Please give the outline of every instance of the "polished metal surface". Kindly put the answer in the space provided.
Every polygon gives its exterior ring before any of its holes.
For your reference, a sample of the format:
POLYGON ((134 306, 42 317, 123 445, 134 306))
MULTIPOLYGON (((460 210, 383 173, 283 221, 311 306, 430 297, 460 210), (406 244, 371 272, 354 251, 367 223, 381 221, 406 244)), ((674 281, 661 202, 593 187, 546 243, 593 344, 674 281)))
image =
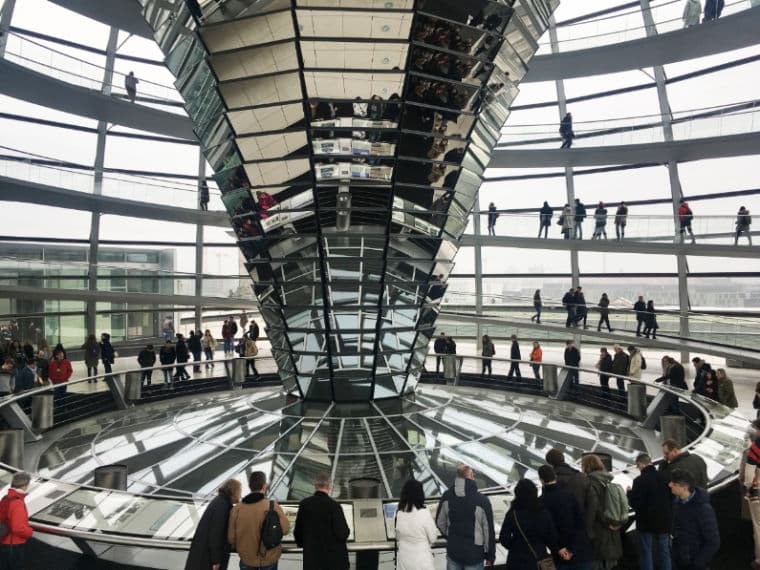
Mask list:
POLYGON ((96 468, 93 473, 93 482, 94 486, 104 489, 123 491, 127 490, 128 478, 128 469, 126 465, 102 465, 96 468))
POLYGON ((129 466, 129 491, 191 497, 212 497, 221 481, 233 476, 243 481, 253 469, 267 472, 273 496, 281 500, 299 500, 312 492, 311 479, 320 471, 334 472, 336 497, 348 497, 350 481, 360 477, 381 480, 381 497, 397 497, 404 482, 412 475, 423 483, 427 497, 439 496, 452 481, 458 463, 471 463, 481 489, 504 490, 523 476, 534 478, 548 448, 560 444, 572 462, 578 460, 582 452, 593 450, 612 454, 616 470, 631 464, 636 454, 647 450, 636 422, 619 417, 611 427, 608 413, 572 403, 506 392, 424 385, 413 396, 370 404, 332 405, 299 401, 274 388, 211 395, 140 406, 64 426, 48 434, 49 446, 37 466, 38 474, 76 484, 92 484, 92 471, 97 465, 119 463, 129 466), (47 464, 48 458, 64 456, 64 463, 47 464))
POLYGON ((685 417, 678 415, 665 415, 660 418, 660 427, 663 439, 673 439, 681 445, 684 445, 687 441, 686 426, 685 417))
POLYGON ((0 430, 0 462, 9 465, 20 468, 23 466, 24 450, 24 434, 23 430, 17 429, 0 430))
POLYGON ((31 415, 33 428, 36 430, 46 430, 52 427, 54 423, 53 410, 53 394, 40 394, 32 397, 32 402, 31 415))
POLYGON ((628 396, 627 409, 628 415, 640 420, 645 417, 647 410, 646 386, 640 385, 632 384, 628 386, 628 396))
POLYGON ((485 170, 523 76, 558 0, 468 0, 397 0, 393 2, 341 2, 302 0, 222 2, 192 10, 187 4, 142 0, 143 13, 165 55, 214 176, 243 252, 280 374, 286 388, 314 401, 359 402, 395 398, 412 392, 420 376, 447 279, 485 170))

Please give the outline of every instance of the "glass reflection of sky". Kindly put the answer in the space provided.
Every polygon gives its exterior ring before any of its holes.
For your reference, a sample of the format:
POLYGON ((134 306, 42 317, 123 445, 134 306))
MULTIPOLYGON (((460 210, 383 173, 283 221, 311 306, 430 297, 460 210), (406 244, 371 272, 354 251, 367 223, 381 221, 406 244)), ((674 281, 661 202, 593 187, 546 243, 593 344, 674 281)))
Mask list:
POLYGON ((92 470, 100 464, 121 463, 128 465, 131 491, 180 495, 211 496, 222 481, 231 477, 244 481, 254 469, 267 472, 274 495, 280 499, 297 500, 310 493, 311 480, 320 470, 333 473, 337 497, 346 497, 348 480, 359 477, 374 477, 381 481, 385 496, 396 496, 405 480, 413 476, 422 481, 428 495, 438 495, 451 483, 457 464, 464 462, 473 466, 479 486, 492 489, 504 488, 523 476, 534 478, 547 449, 555 445, 563 446, 571 462, 579 462, 582 453, 594 449, 612 454, 615 466, 629 465, 637 453, 646 449, 638 435, 635 421, 615 417, 616 431, 600 433, 594 425, 601 422, 600 412, 574 404, 501 392, 425 386, 417 395, 393 403, 334 406, 294 403, 276 389, 262 389, 252 393, 212 395, 204 399, 183 398, 91 419, 51 434, 57 441, 41 455, 38 470, 41 475, 78 483, 91 483, 92 470))

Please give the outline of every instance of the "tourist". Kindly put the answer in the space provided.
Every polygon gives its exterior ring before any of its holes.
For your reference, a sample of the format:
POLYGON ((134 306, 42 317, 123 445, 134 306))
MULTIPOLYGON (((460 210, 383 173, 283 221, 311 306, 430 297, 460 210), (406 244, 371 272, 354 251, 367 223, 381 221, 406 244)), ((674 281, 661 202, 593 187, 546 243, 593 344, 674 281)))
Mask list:
POLYGON ((537 562, 550 557, 552 552, 558 552, 558 537, 556 528, 549 512, 539 503, 536 485, 528 479, 520 479, 514 489, 514 498, 501 526, 499 541, 508 551, 506 570, 522 570, 536 567, 537 562))
POLYGON ((576 289, 572 287, 566 292, 562 299, 562 304, 565 309, 567 314, 565 327, 568 328, 575 323, 576 303, 576 289))
POLYGON ((590 531, 593 519, 591 510, 590 480, 582 473, 565 462, 564 454, 560 449, 555 447, 549 450, 545 456, 546 463, 554 469, 558 484, 562 488, 570 492, 576 500, 580 507, 586 519, 586 530, 590 531))
POLYGON ((201 339, 201 345, 207 361, 204 368, 215 367, 213 362, 217 343, 210 330, 206 329, 202 338, 201 339), (211 364, 207 363, 212 360, 211 364))
POLYGON ((440 368, 447 350, 448 343, 447 342, 447 338, 444 332, 440 332, 436 338, 434 342, 434 352, 436 356, 436 375, 440 377, 440 368))
POLYGON ((97 378, 91 378, 98 375, 98 365, 100 358, 100 347, 94 334, 89 334, 85 342, 81 347, 84 352, 84 359, 87 370, 88 383, 97 382, 97 378))
POLYGON ((229 317, 224 323, 222 327, 221 333, 224 343, 224 350, 225 358, 230 358, 233 354, 233 338, 232 329, 229 317))
POLYGON ((611 368, 612 375, 616 376, 616 381, 618 390, 621 394, 625 394, 625 381, 623 377, 627 375, 629 367, 629 357, 622 349, 619 344, 615 344, 613 347, 614 356, 613 357, 612 370, 611 368))
POLYGON ((573 239, 583 239, 582 230, 582 224, 585 219, 587 215, 586 209, 585 205, 581 202, 579 198, 575 198, 574 219, 574 228, 573 239))
POLYGON ((177 365, 175 369, 174 379, 180 381, 187 380, 191 378, 190 374, 186 370, 184 364, 189 361, 189 351, 183 335, 177 332, 176 336, 177 340, 175 349, 176 353, 176 361, 177 365))
POLYGON ((397 551, 396 566, 397 570, 435 570, 434 561, 431 546, 438 538, 438 530, 430 512, 425 505, 425 496, 423 487, 421 482, 411 478, 403 485, 396 513, 395 527, 397 551))
POLYGON ((521 358, 521 354, 519 345, 516 334, 511 336, 510 359, 510 367, 507 379, 511 380, 515 377, 521 380, 521 372, 519 366, 521 358))
POLYGON ((581 357, 580 353, 571 339, 566 342, 566 347, 564 353, 564 361, 566 368, 565 367, 568 379, 572 384, 579 385, 579 370, 577 369, 580 365, 581 357))
POLYGON ((651 332, 651 339, 656 339, 656 332, 659 327, 657 321, 656 316, 656 312, 653 300, 649 300, 647 303, 646 308, 644 324, 644 330, 643 332, 646 338, 649 338, 651 332))
POLYGON ((176 354, 176 350, 170 340, 166 340, 164 345, 159 352, 159 360, 162 368, 165 386, 170 386, 172 383, 172 375, 173 367, 167 366, 175 363, 177 355, 176 354))
POLYGON ((610 325, 609 316, 610 311, 609 306, 610 302, 607 293, 603 293, 598 303, 599 310, 600 314, 600 318, 597 329, 600 333, 602 324, 606 324, 609 333, 614 332, 610 325))
POLYGON ((724 0, 705 0, 704 13, 704 17, 703 22, 711 21, 720 17, 724 6, 724 0))
POLYGON ((152 369, 156 361, 156 354, 152 344, 148 344, 139 354, 137 359, 139 366, 143 369, 141 375, 141 385, 151 385, 152 379, 152 369))
POLYGON ((704 384, 707 373, 712 371, 711 365, 699 357, 695 357, 691 359, 695 370, 694 387, 693 391, 700 394, 704 394, 704 384))
POLYGON ((441 498, 437 509, 436 526, 447 540, 446 548, 447 556, 447 570, 467 570, 471 567, 482 565, 492 566, 495 559, 495 531, 491 503, 486 497, 478 492, 474 479, 474 472, 468 465, 460 464, 457 468, 456 478, 452 487, 445 491, 441 498))
POLYGON ((67 384, 73 373, 73 368, 71 362, 66 358, 64 350, 56 350, 54 354, 48 370, 49 374, 49 379, 54 386, 54 400, 59 401, 65 397, 67 392, 67 384))
POLYGON ((616 211, 615 216, 616 238, 618 240, 624 239, 625 235, 625 228, 627 224, 628 208, 625 202, 621 202, 616 211))
POLYGON ((741 206, 737 214, 735 240, 734 245, 738 245, 738 240, 741 235, 745 235, 748 239, 748 243, 751 247, 752 243, 750 228, 752 221, 750 213, 744 206, 741 206))
POLYGON ((484 335, 482 338, 482 348, 481 352, 482 360, 482 366, 481 377, 484 377, 487 369, 489 378, 492 376, 492 358, 495 353, 495 348, 493 343, 488 335, 484 335))
POLYGON ((101 333, 101 342, 99 343, 101 360, 103 364, 105 373, 109 375, 112 371, 112 366, 115 362, 115 350, 110 341, 110 334, 106 333, 101 333))
POLYGON ((209 188, 207 183, 205 179, 201 181, 200 186, 199 204, 201 211, 208 211, 208 205, 210 196, 209 193, 209 188))
POLYGON ((664 382, 671 386, 679 388, 684 390, 688 390, 688 386, 685 380, 685 370, 682 364, 671 357, 666 355, 661 360, 663 375, 655 380, 655 382, 664 382))
POLYGON ((8 395, 14 391, 16 371, 16 361, 14 357, 10 356, 6 356, 0 369, 0 397, 8 395))
POLYGON ((594 212, 595 228, 591 239, 601 239, 603 234, 605 241, 607 238, 606 230, 607 216, 608 212, 604 205, 604 202, 600 201, 594 212))
POLYGON ((194 365, 193 366, 193 372, 200 372, 201 370, 200 364, 202 352, 202 348, 200 330, 197 335, 194 330, 190 330, 187 345, 189 351, 193 356, 194 365))
POLYGON ((559 133, 563 141, 563 142, 560 148, 563 149, 567 149, 571 148, 573 140, 575 136, 573 130, 572 115, 569 111, 562 119, 560 124, 559 133))
POLYGON ((636 332, 636 336, 639 337, 641 336, 641 330, 644 325, 645 327, 646 319, 646 313, 647 305, 645 301, 644 302, 644 297, 640 295, 636 301, 633 306, 633 311, 635 312, 637 324, 636 332))
POLYGON ((544 239, 548 239, 548 231, 551 224, 553 214, 553 210, 545 200, 539 212, 540 220, 540 224, 539 229, 538 238, 541 238, 542 231, 544 235, 544 239))
MULTIPOLYGON (((25 569, 26 543, 32 536, 34 531, 30 525, 28 512, 25 502, 29 485, 31 481, 31 477, 27 472, 19 471, 13 474, 7 495, 0 502, 0 521, 6 524, 7 532, 0 540, 0 568, 11 570, 21 570, 25 569)), ((35 564, 29 568, 40 567, 35 564)))
MULTIPOLYGON (((592 510, 593 520, 591 538, 593 549, 594 568, 600 570, 614 569, 623 554, 620 526, 628 521, 610 521, 606 513, 611 509, 609 504, 614 496, 613 489, 612 475, 606 470, 601 460, 597 455, 592 454, 582 457, 582 468, 590 483, 590 493, 593 498, 590 503, 592 510)), ((627 512, 628 506, 623 494, 624 507, 627 512)))
POLYGON ((488 214, 487 219, 488 225, 487 227, 489 236, 495 236, 495 225, 499 215, 496 208, 495 203, 491 202, 488 208, 488 214))
POLYGON ((681 197, 680 201, 680 205, 678 209, 679 233, 680 237, 680 243, 684 243, 684 235, 687 230, 691 238, 692 244, 695 244, 695 237, 692 229, 693 213, 685 199, 681 197))
POLYGON ((636 347, 631 344, 628 348, 629 365, 628 368, 628 376, 637 379, 641 379, 642 371, 645 366, 645 361, 641 351, 636 347))
POLYGON ((718 401, 724 405, 734 409, 738 408, 738 403, 734 388, 733 382, 728 377, 725 369, 721 368, 716 370, 716 377, 718 384, 718 401))
POLYGON ((130 102, 135 104, 136 96, 136 91, 137 85, 140 81, 135 76, 133 71, 130 71, 128 75, 125 76, 125 89, 127 93, 130 102))
POLYGON ((751 422, 751 436, 752 442, 745 456, 743 466, 740 470, 740 477, 743 487, 744 494, 743 498, 747 503, 753 528, 754 552, 754 559, 752 565, 752 570, 760 569, 760 479, 758 471, 760 467, 760 419, 756 419, 751 422))
POLYGON ((596 368, 600 371, 599 379, 602 390, 607 394, 609 394, 609 386, 610 374, 613 369, 613 360, 606 347, 602 347, 600 350, 600 357, 596 364, 596 368))
POLYGON ((556 528, 558 537, 555 557, 555 562, 559 570, 577 570, 590 569, 593 556, 592 548, 586 529, 586 523, 583 511, 579 503, 570 491, 560 485, 553 467, 549 465, 542 465, 537 472, 543 488, 541 500, 543 507, 549 512, 556 528))
POLYGON ((531 352, 530 357, 531 366, 534 372, 535 379, 538 381, 541 381, 540 371, 541 367, 542 357, 542 349, 538 341, 533 341, 532 345, 533 347, 531 352))
POLYGON ((540 321, 543 304, 542 305, 541 293, 540 289, 536 289, 533 296, 533 304, 536 314, 531 317, 531 322, 535 321, 537 325, 542 321, 540 321))
POLYGON ((636 514, 636 527, 638 539, 639 565, 639 570, 655 570, 654 561, 657 561, 659 570, 670 570, 670 524, 672 515, 671 508, 672 500, 667 478, 652 465, 650 456, 646 454, 640 454, 636 460, 636 467, 640 470, 640 475, 634 479, 632 487, 628 492, 629 503, 636 514))
POLYGON ((572 209, 569 204, 565 204, 560 217, 557 223, 561 226, 562 230, 563 238, 567 240, 571 238, 571 234, 573 233, 574 223, 574 214, 572 209))
POLYGON ((697 25, 699 24, 702 11, 700 0, 686 0, 682 17, 683 27, 686 28, 697 25))
POLYGON ((191 543, 184 570, 225 570, 228 566, 231 550, 228 538, 228 529, 230 518, 230 513, 234 505, 240 501, 242 487, 240 482, 234 479, 229 479, 220 485, 216 497, 209 503, 199 521, 191 543))
POLYGON ((677 469, 671 473, 669 486, 675 498, 673 505, 672 540, 671 550, 672 554, 673 570, 706 570, 719 550, 720 538, 716 516, 710 502, 710 497, 705 489, 697 486, 694 477, 689 471, 677 469))
POLYGON ((237 552, 240 558, 240 570, 275 570, 282 553, 282 544, 270 545, 265 545, 262 533, 269 511, 276 513, 282 535, 288 534, 290 530, 290 524, 281 507, 275 500, 267 498, 266 494, 268 487, 265 473, 261 471, 253 471, 248 480, 250 493, 244 497, 232 508, 229 518, 228 540, 233 549, 237 552))
POLYGON ((701 376, 701 382, 698 386, 695 385, 694 393, 717 402, 719 401, 718 384, 715 372, 711 369, 707 369, 701 376))
POLYGON ((665 478, 669 479, 675 470, 680 470, 689 472, 694 478, 696 485, 703 489, 706 489, 708 481, 706 464, 700 456, 682 450, 680 445, 675 439, 666 439, 662 444, 662 449, 664 461, 659 464, 658 470, 662 473, 665 478))
POLYGON ((346 543, 351 533, 341 506, 329 496, 332 486, 332 481, 327 473, 319 473, 314 480, 315 494, 302 500, 299 505, 294 528, 294 537, 298 547, 303 549, 302 570, 346 570, 350 567, 346 543), (325 524, 328 520, 332 524, 325 524))

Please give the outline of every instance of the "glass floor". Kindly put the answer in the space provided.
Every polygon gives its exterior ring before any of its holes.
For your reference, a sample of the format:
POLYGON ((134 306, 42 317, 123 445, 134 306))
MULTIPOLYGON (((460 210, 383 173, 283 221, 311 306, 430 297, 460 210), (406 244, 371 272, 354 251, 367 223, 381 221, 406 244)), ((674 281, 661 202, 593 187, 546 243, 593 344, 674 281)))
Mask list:
POLYGON ((373 478, 380 482, 383 497, 397 497, 404 482, 412 476, 423 482, 427 497, 437 497, 452 483, 458 463, 472 465, 479 488, 489 490, 505 489, 522 477, 536 479, 546 451, 556 445, 564 449, 569 463, 579 463, 582 453, 590 451, 611 454, 614 469, 624 469, 646 448, 641 428, 634 421, 573 403, 500 391, 440 386, 421 386, 414 395, 398 400, 359 404, 306 403, 288 396, 277 388, 189 397, 105 414, 49 432, 36 471, 42 476, 79 484, 92 484, 92 471, 101 464, 123 464, 128 467, 130 492, 175 496, 210 497, 228 477, 245 481, 250 471, 266 471, 272 495, 280 500, 298 500, 313 493, 312 480, 319 471, 333 474, 335 498, 347 498, 348 481, 357 478, 373 478))

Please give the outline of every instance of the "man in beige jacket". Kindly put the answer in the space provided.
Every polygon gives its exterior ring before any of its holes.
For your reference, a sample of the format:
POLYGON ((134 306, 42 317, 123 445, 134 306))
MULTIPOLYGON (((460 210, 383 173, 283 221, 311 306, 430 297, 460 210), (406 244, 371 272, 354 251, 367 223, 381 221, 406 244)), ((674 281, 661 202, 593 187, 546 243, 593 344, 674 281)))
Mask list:
MULTIPOLYGON (((234 506, 230 514, 228 533, 228 540, 233 549, 240 555, 240 570, 275 570, 282 553, 282 549, 279 545, 272 549, 266 549, 261 540, 261 531, 266 514, 270 507, 270 501, 266 497, 267 485, 265 472, 257 471, 250 474, 249 481, 250 493, 234 506)), ((289 522, 279 504, 272 500, 284 535, 289 534, 289 522)))

